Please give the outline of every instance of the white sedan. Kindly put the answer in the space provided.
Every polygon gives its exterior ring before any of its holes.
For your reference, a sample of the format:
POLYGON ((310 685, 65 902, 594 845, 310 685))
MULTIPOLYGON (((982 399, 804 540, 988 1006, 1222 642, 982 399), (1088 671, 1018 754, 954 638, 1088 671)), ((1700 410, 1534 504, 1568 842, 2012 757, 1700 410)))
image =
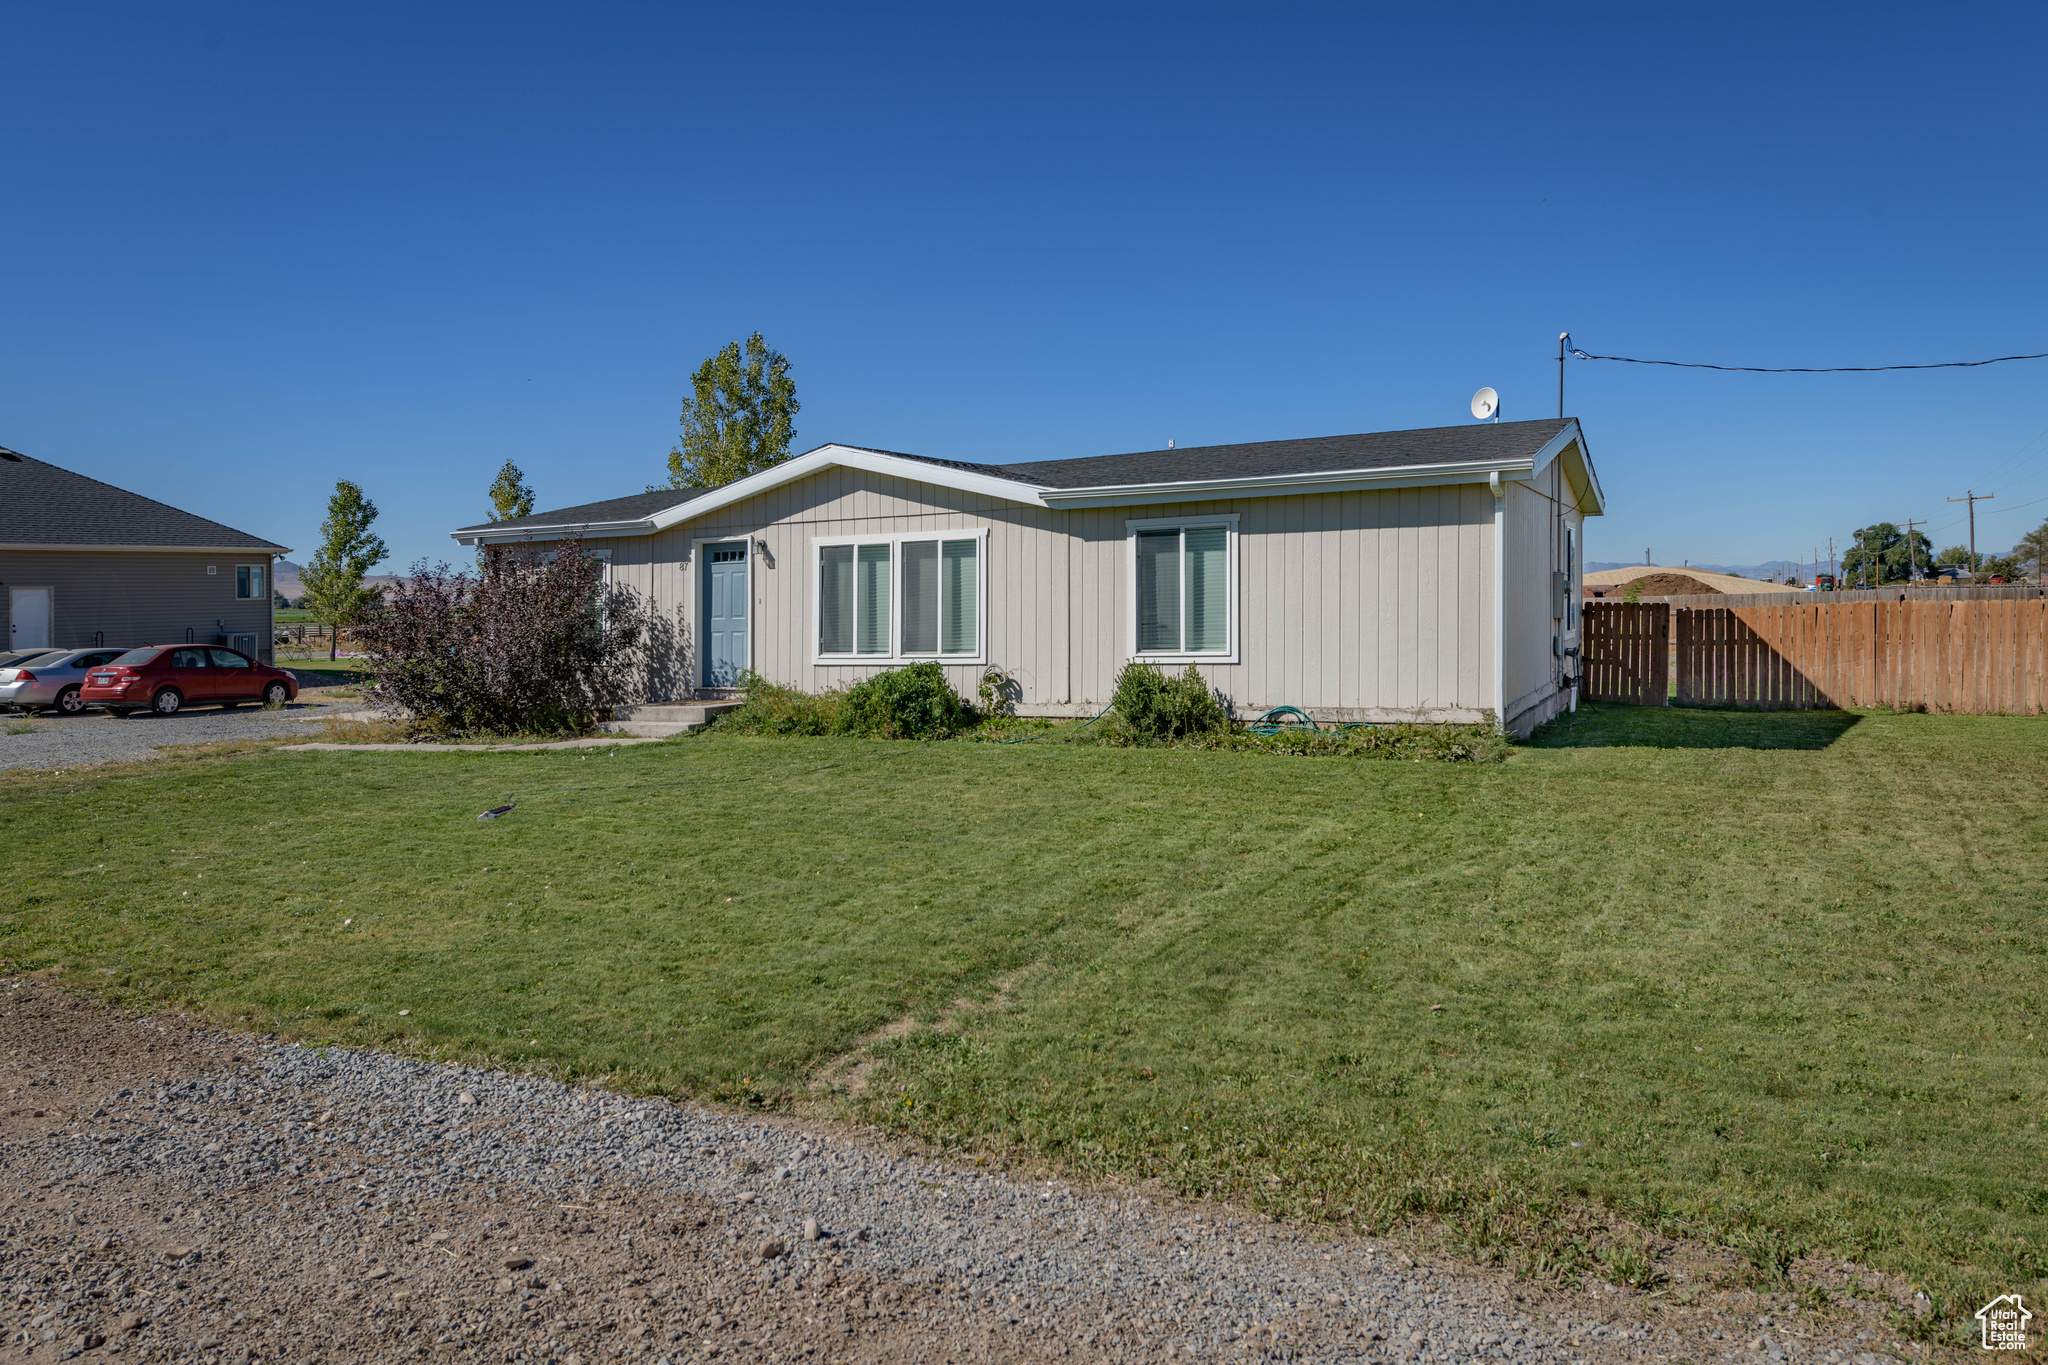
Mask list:
POLYGON ((86 670, 105 664, 124 653, 121 649, 98 648, 87 650, 57 650, 44 653, 0 669, 0 705, 68 714, 81 714, 86 709, 79 693, 86 670))

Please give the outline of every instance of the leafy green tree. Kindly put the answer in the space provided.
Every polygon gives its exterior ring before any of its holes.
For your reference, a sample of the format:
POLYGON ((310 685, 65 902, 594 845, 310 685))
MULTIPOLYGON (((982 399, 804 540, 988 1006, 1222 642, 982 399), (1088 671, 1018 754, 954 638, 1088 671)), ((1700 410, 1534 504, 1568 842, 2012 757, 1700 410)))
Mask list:
POLYGON ((667 460, 671 488, 716 488, 787 460, 794 431, 792 420, 799 408, 786 357, 768 347, 758 331, 743 344, 735 340, 704 361, 692 375, 692 393, 685 398, 680 419, 683 434, 667 460))
POLYGON ((2027 571, 2035 575, 2048 578, 2048 521, 2044 521, 2042 525, 2022 538, 2014 552, 2014 556, 2027 571))
POLYGON ((489 494, 493 508, 490 520, 495 522, 530 516, 534 510, 535 496, 532 490, 524 481, 523 473, 515 463, 508 459, 499 472, 489 494))
POLYGON ((1893 523, 1882 522, 1856 531, 1842 560, 1842 579, 1845 585, 1872 587, 1886 583, 1906 581, 1917 565, 1918 576, 1925 577, 1935 562, 1931 552, 1931 543, 1923 533, 1914 530, 1910 539, 1893 523))
POLYGON ((2026 547, 2025 542, 2009 554, 2001 556, 1981 552, 1973 556, 1966 546, 1958 545, 1942 551, 1939 557, 1939 564, 1957 566, 1981 580, 1994 576, 2001 576, 2012 582, 2022 581, 2029 573, 2026 547))
MULTIPOLYGON (((310 618, 335 632, 354 621, 381 599, 381 588, 365 585, 364 578, 370 568, 387 557, 388 549, 384 541, 369 529, 379 513, 355 482, 339 481, 329 503, 327 519, 322 523, 322 545, 300 577, 306 589, 304 600, 310 618)), ((338 654, 338 635, 330 635, 330 660, 338 654)))

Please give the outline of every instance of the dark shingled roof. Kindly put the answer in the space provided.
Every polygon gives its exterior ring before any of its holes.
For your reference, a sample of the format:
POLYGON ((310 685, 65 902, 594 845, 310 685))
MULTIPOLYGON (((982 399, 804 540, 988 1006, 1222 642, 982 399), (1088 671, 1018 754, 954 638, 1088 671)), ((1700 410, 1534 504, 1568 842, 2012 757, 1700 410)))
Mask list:
MULTIPOLYGON (((957 461, 868 447, 845 447, 1016 482, 1030 487, 1064 489, 1263 477, 1508 460, 1532 456, 1569 424, 1569 418, 1471 425, 1196 447, 1001 465, 957 461)), ((530 517, 460 528, 466 532, 640 519, 678 505, 711 490, 695 489, 649 493, 536 514, 530 517)))
POLYGON ((1002 475, 1041 486, 1061 489, 1202 480, 1235 479, 1513 459, 1534 454, 1567 425, 1566 419, 1537 420, 1195 447, 1002 465, 1002 475))
POLYGON ((640 520, 703 495, 710 489, 670 489, 643 493, 534 514, 523 517, 462 527, 460 531, 501 531, 532 527, 546 527, 640 520))
POLYGON ((284 553, 285 547, 127 491, 0 447, 0 545, 75 545, 239 549, 284 553))

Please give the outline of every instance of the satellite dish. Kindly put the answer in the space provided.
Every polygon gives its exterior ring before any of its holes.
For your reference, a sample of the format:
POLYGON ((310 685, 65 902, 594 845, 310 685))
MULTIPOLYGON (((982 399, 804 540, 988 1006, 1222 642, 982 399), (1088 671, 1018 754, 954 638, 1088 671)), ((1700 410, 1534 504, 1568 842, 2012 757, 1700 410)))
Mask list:
POLYGON ((1472 415, 1477 419, 1497 418, 1499 407, 1499 398, 1495 390, 1490 387, 1482 387, 1472 397, 1470 407, 1472 415))

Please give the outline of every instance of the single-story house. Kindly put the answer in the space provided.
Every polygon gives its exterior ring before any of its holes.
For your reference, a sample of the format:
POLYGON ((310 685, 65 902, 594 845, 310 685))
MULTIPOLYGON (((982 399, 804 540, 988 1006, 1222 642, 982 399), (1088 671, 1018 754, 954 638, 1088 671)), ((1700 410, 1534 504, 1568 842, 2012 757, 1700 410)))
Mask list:
POLYGON ((802 690, 825 690, 910 661, 937 660, 961 695, 972 698, 986 669, 1002 670, 1021 715, 1090 716, 1107 702, 1124 663, 1146 659, 1172 671, 1193 663, 1239 717, 1290 704, 1322 720, 1476 722, 1491 717, 1522 734, 1576 700, 1582 518, 1603 512, 1602 493, 1577 419, 1558 419, 1333 436, 990 466, 832 443, 721 488, 655 491, 453 530, 461 545, 555 542, 574 531, 609 562, 611 581, 639 592, 673 629, 672 674, 653 687, 673 698, 732 685, 745 670, 802 690))
POLYGON ((288 548, 7 449, 0 448, 0 606, 5 608, 8 648, 78 648, 195 642, 221 644, 270 663, 273 623, 271 563, 288 548))

